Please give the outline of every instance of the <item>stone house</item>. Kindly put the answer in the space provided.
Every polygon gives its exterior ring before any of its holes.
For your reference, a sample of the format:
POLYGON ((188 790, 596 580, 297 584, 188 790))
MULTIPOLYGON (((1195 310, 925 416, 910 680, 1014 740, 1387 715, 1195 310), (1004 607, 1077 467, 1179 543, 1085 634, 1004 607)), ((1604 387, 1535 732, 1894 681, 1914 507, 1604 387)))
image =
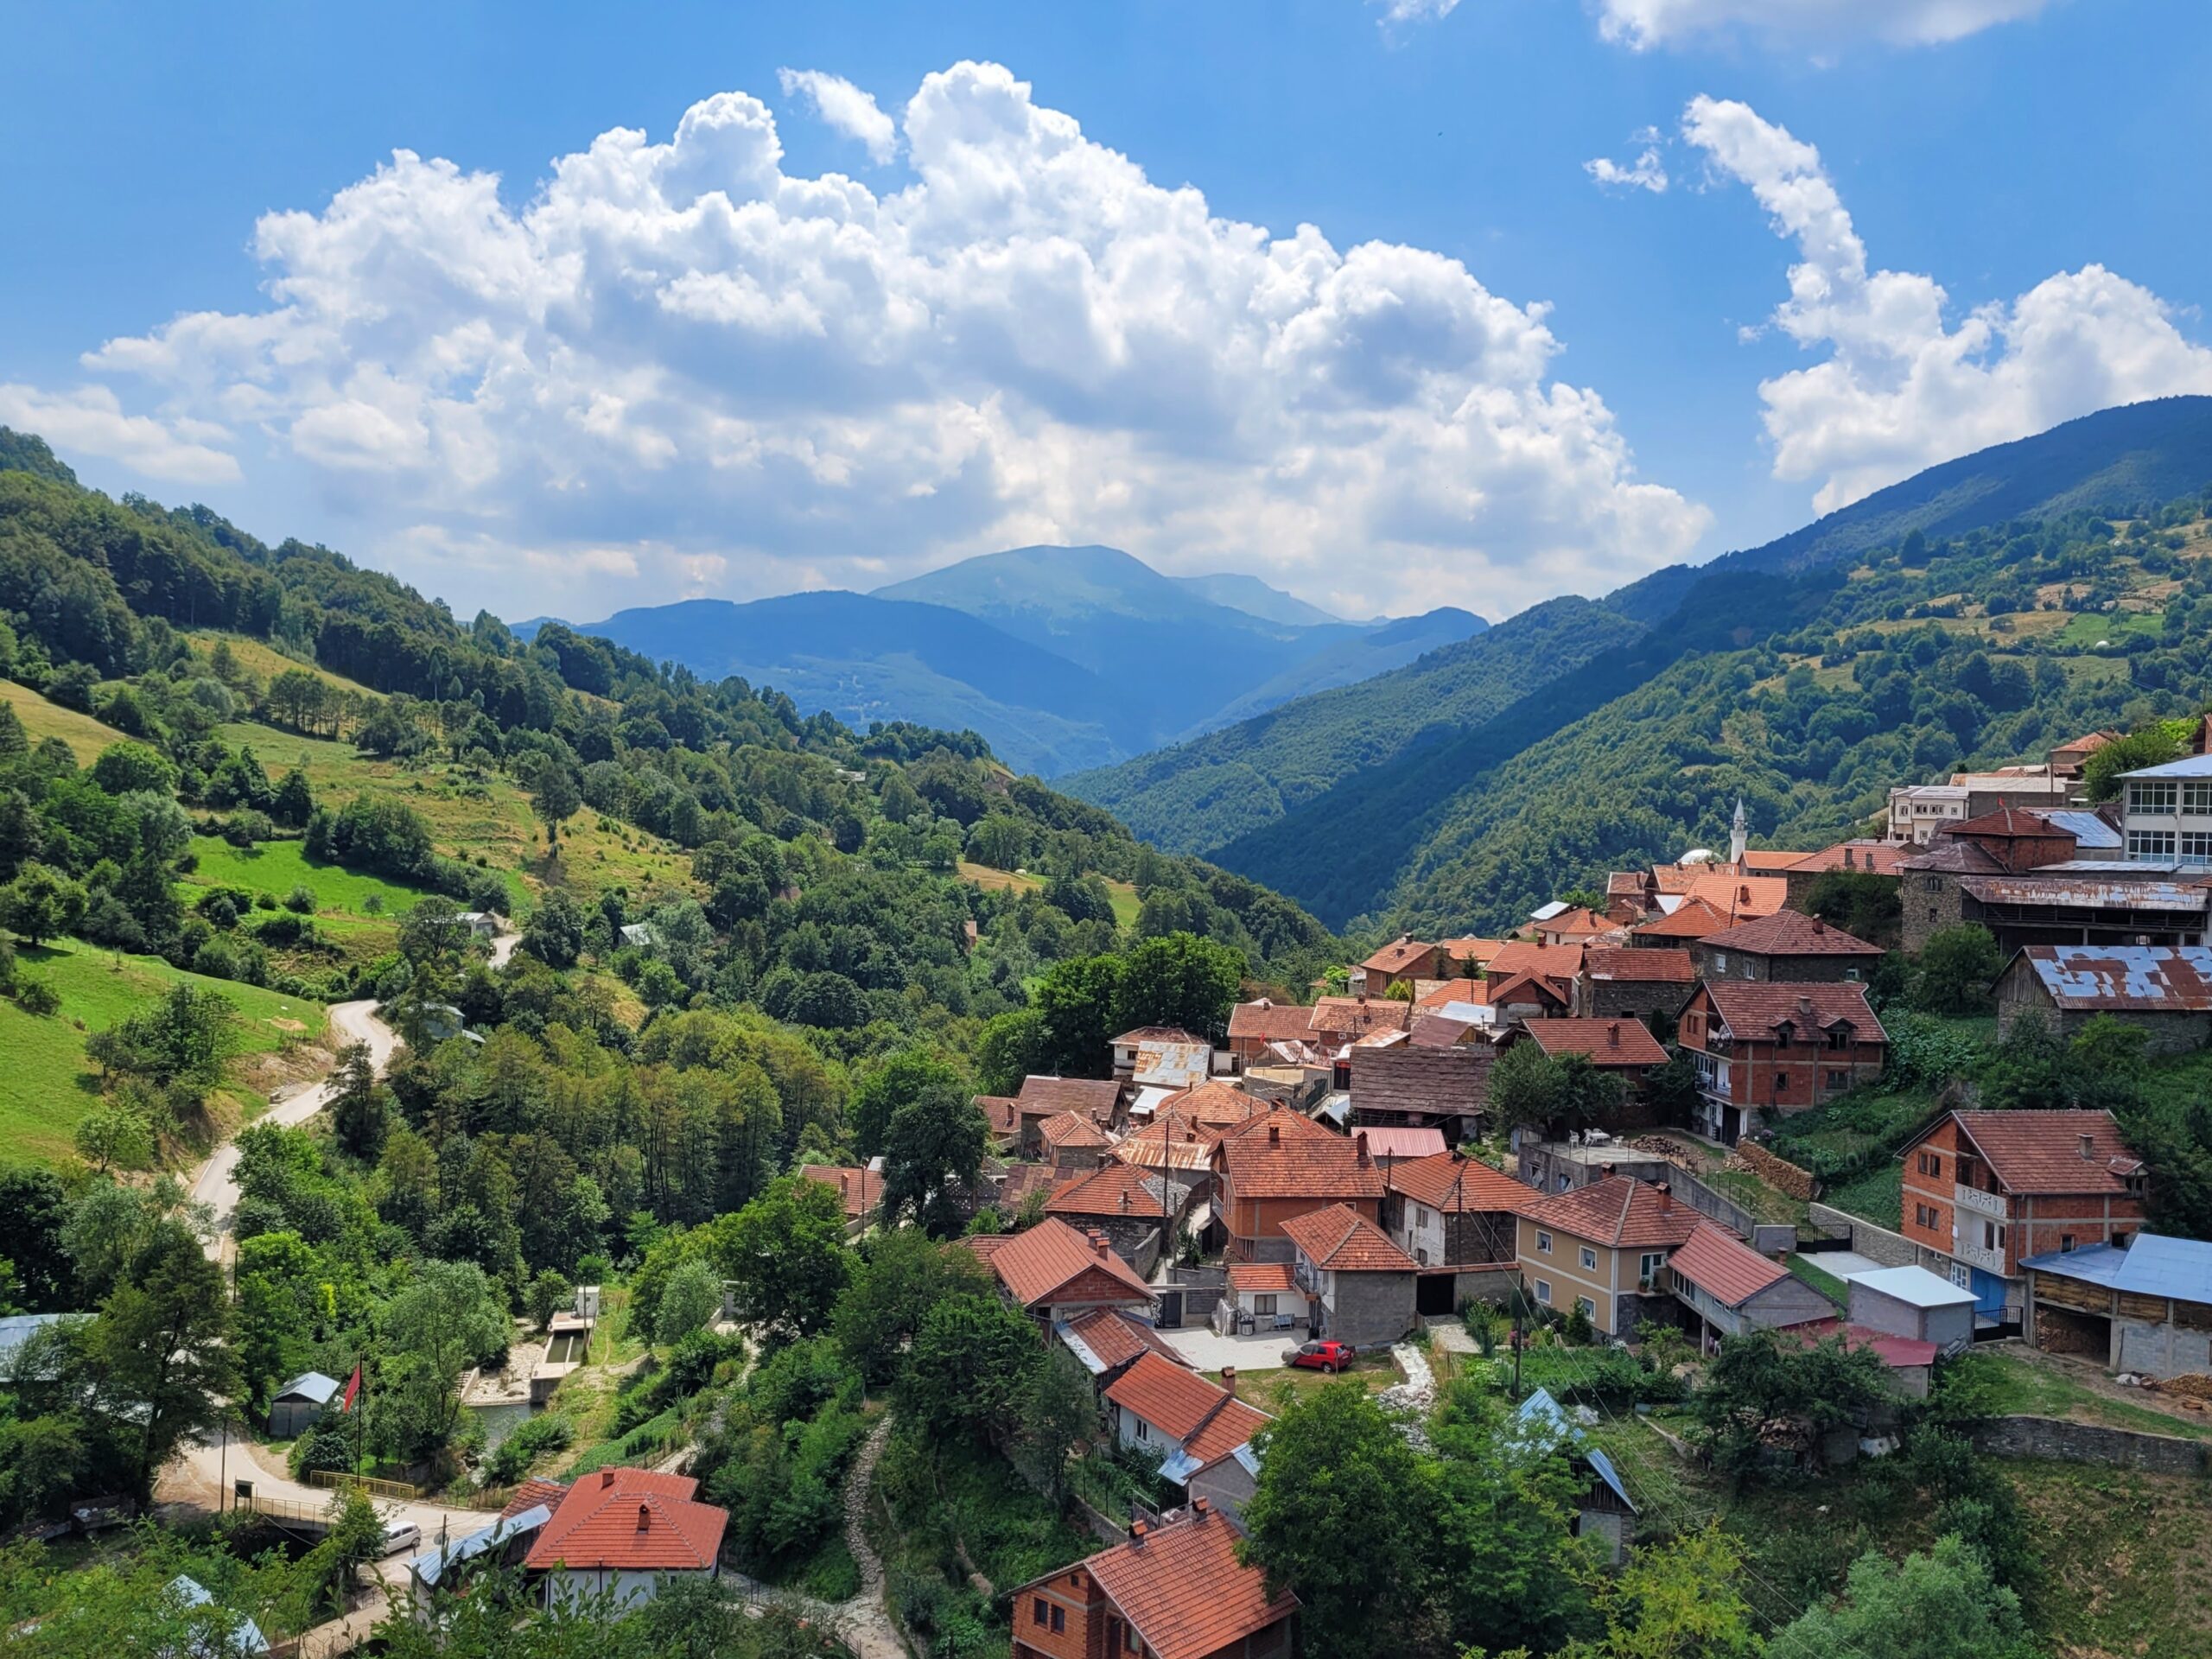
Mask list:
POLYGON ((1151 1287, 1112 1248, 1104 1233, 1082 1233, 1058 1217, 1050 1217, 1019 1234, 972 1235, 963 1241, 988 1267, 1008 1299, 1046 1328, 1096 1308, 1120 1308, 1144 1317, 1152 1313, 1156 1296, 1151 1287))
POLYGON ((1517 1217, 1517 1255, 1522 1281, 1534 1302, 1562 1313, 1580 1303, 1599 1332, 1608 1337, 1631 1337, 1640 1319, 1669 1317, 1674 1297, 1664 1273, 1669 1259, 1703 1222, 1696 1211, 1675 1201, 1665 1187, 1615 1177, 1526 1204, 1517 1217))
POLYGON ((1065 1174, 1096 1168, 1114 1142, 1114 1137, 1087 1116, 1066 1110, 1030 1123, 1022 1149, 1025 1154, 1051 1164, 1058 1172, 1065 1174))
POLYGON ((1521 1431, 1534 1439, 1553 1444, 1567 1453, 1572 1468, 1585 1479, 1584 1488, 1575 1499, 1572 1535, 1598 1539, 1608 1565, 1624 1565, 1635 1540, 1637 1510, 1611 1459, 1576 1427, 1548 1390, 1539 1386, 1522 1402, 1515 1416, 1521 1431))
POLYGON ((1505 1034, 1498 1047, 1532 1042, 1549 1058, 1579 1055, 1600 1071, 1620 1077, 1628 1090, 1623 1108, 1596 1126, 1611 1133, 1624 1133, 1652 1126, 1656 1120, 1646 1102, 1645 1080, 1652 1069, 1668 1063, 1668 1051, 1640 1024, 1628 1019, 1559 1019, 1535 1021, 1505 1034))
POLYGON ((2138 1232, 2120 1244, 2101 1244, 2030 1256, 2021 1263, 2030 1277, 2026 1340, 2048 1351, 2078 1354, 2096 1359, 2109 1370, 2158 1376, 2212 1372, 2212 1243, 2138 1232))
POLYGON ((1910 850, 1903 845, 1878 840, 1857 839, 1840 842, 1789 865, 1782 872, 1790 907, 1801 908, 1821 877, 1834 871, 1874 876, 1893 884, 1901 880, 1899 866, 1910 850))
POLYGON ((1696 941, 1688 949, 1700 979, 1706 981, 1829 982, 1861 980, 1884 955, 1880 948, 1804 913, 1787 909, 1696 941))
POLYGON ((1045 1119, 1067 1111, 1088 1118, 1101 1128, 1112 1129, 1120 1126, 1129 1090, 1123 1082, 1114 1079, 1077 1078, 1033 1074, 1025 1077, 1014 1101, 1015 1116, 1019 1121, 1018 1143, 1025 1148, 1035 1147, 1034 1127, 1045 1119))
POLYGON ((1045 1211, 1086 1235, 1103 1233, 1116 1254, 1131 1264, 1141 1276, 1148 1280, 1163 1250, 1171 1248, 1178 1230, 1187 1219, 1197 1187, 1190 1179, 1114 1160, 1062 1183, 1046 1202, 1045 1211))
POLYGON ((1533 1188, 1464 1153, 1450 1152, 1395 1165, 1386 1172, 1381 1223, 1384 1233, 1416 1263, 1416 1312, 1422 1315, 1453 1313, 1471 1300, 1503 1299, 1518 1279, 1516 1217, 1522 1206, 1541 1196, 1533 1188))
POLYGON ((1671 1029, 1681 1006, 1689 995, 1696 976, 1689 950, 1658 945, 1633 948, 1592 948, 1586 951, 1574 1013, 1587 1019, 1634 1020, 1654 1031, 1671 1029))
POLYGON ((2051 1032, 2070 1038, 2098 1014, 2110 1014, 2146 1032, 2151 1052, 2188 1052, 2212 1042, 2212 949, 2203 946, 2031 945, 2015 953, 1997 980, 1998 1020, 2000 1038, 2007 1036, 2023 1017, 2034 1017, 2051 1032))
POLYGON ((1880 1077, 1886 1059, 1887 1037, 1859 983, 1779 983, 1714 981, 1700 982, 1677 1025, 1677 1046, 1697 1071, 1700 1093, 1695 1127, 1709 1137, 1733 1146, 1758 1111, 1783 1115, 1802 1110, 1880 1077))
POLYGON ((1283 1230, 1294 1247, 1294 1274, 1308 1298, 1312 1334, 1364 1348, 1385 1347, 1402 1338, 1416 1322, 1415 1261, 1390 1240, 1375 1221, 1342 1203, 1286 1222, 1283 1230))

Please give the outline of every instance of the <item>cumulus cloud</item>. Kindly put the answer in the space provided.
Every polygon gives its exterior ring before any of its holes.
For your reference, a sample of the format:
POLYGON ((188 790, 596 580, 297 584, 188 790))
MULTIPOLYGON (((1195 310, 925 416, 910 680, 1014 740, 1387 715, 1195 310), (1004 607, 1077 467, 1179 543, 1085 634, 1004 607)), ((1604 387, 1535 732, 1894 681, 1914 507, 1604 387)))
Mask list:
POLYGON ((804 96, 812 105, 818 117, 832 129, 861 143, 874 161, 880 164, 890 162, 896 152, 896 129, 892 118, 880 109, 873 96, 843 78, 819 71, 778 70, 780 86, 785 96, 804 96))
POLYGON ((1450 15, 1456 8, 1460 0, 1370 0, 1370 3, 1381 5, 1383 12, 1382 26, 1437 22, 1450 15))
POLYGON ((230 435, 219 423, 187 417, 167 419, 126 413, 112 390, 99 385, 53 393, 24 384, 0 383, 0 423, 38 434, 61 450, 118 461, 150 478, 200 486, 232 482, 241 475, 235 456, 215 446, 230 435))
POLYGON ((1825 361, 1769 379, 1759 388, 1778 478, 1821 480, 1813 502, 1829 512, 1931 464, 2025 435, 2101 408, 2163 396, 2212 391, 2212 353, 2184 338, 2158 296, 2096 264, 2048 277, 2016 298, 1985 302, 1951 325, 1948 292, 1929 275, 1869 268, 1866 247, 1816 149, 1741 103, 1698 97, 1686 109, 1683 133, 1721 175, 1745 184, 1800 257, 1789 272, 1789 296, 1773 314, 1773 324, 1804 348, 1827 351, 1825 361))
POLYGON ((1632 162, 1624 165, 1603 156, 1585 162, 1585 170, 1599 187, 1642 189, 1655 194, 1664 194, 1671 181, 1660 156, 1660 136, 1655 129, 1647 128, 1635 134, 1632 142, 1643 147, 1632 162))
POLYGON ((2043 10, 2050 0, 1599 0, 1600 30, 1605 38, 1642 51, 1713 34, 1746 33, 1784 44, 1830 48, 1871 41, 1901 46, 1938 44, 1957 40, 1998 24, 2030 17, 2043 10))
POLYGON ((1635 474, 1629 447, 1598 391, 1559 381, 1546 306, 1495 295, 1455 258, 1383 242, 1339 248, 1312 225, 1283 234, 1217 215, 1197 188, 1163 188, 999 66, 964 62, 927 77, 901 112, 909 183, 881 195, 847 176, 791 175, 768 107, 741 92, 696 103, 665 141, 618 128, 559 159, 528 200, 510 200, 496 176, 404 150, 317 210, 270 213, 254 235, 270 302, 248 314, 190 314, 86 359, 165 412, 248 430, 353 524, 330 529, 461 601, 579 614, 699 591, 751 594, 830 584, 873 586, 958 556, 1026 543, 1109 541, 1173 571, 1251 569, 1348 614, 1461 603, 1494 615, 1565 588, 1599 590, 1688 553, 1709 521, 1705 509, 1635 474))

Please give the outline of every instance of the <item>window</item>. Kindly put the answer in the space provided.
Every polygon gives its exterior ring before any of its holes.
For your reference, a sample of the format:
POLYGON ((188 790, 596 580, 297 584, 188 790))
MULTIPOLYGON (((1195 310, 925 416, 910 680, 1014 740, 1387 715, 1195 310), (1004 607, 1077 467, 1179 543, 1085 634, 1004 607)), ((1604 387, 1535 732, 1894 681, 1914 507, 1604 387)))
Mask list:
POLYGON ((2179 837, 2180 856, 2183 861, 2193 863, 2212 862, 2212 834, 2195 832, 2183 832, 2179 837))
POLYGON ((1271 1317, 1276 1313, 1278 1299, 1275 1294, 1257 1294, 1255 1298, 1255 1313, 1256 1316, 1271 1317))
POLYGON ((1597 1253, 1593 1248, 1585 1246, 1580 1249, 1580 1267, 1586 1271, 1594 1271, 1598 1265, 1597 1253))
POLYGON ((1792 1036, 1792 1028, 1787 1022, 1776 1027, 1775 1046, 1778 1049, 1786 1049, 1790 1046, 1792 1036))
POLYGON ((1430 1224, 1430 1217, 1425 1208, 1416 1205, 1414 1211, 1416 1225, 1424 1228, 1430 1224))
POLYGON ((1141 1639, 1133 1627, 1125 1627, 1123 1633, 1123 1643, 1125 1650, 1130 1653, 1142 1653, 1142 1648, 1141 1639))
POLYGON ((1549 1306, 1552 1301, 1552 1287, 1549 1281, 1540 1279, 1535 1281, 1535 1300, 1540 1305, 1549 1306))
POLYGON ((2212 814, 2212 780, 2193 779, 2182 783, 2180 796, 2182 811, 2186 814, 2212 814))
POLYGON ((1826 1033, 1826 1046, 1832 1051, 1845 1051, 1851 1046, 1855 1036, 1855 1030, 1847 1022, 1840 1022, 1826 1033))
POLYGON ((1919 1172, 1929 1176, 1940 1179, 1942 1173, 1941 1154, 1934 1152, 1923 1152, 1918 1154, 1916 1166, 1919 1172))
POLYGON ((1054 1604, 1050 1610, 1050 1628, 1055 1633, 1064 1633, 1065 1627, 1065 1611, 1062 1606, 1054 1604))
POLYGON ((1548 1232, 1539 1230, 1535 1236, 1537 1253, 1550 1254, 1553 1249, 1553 1236, 1548 1232))
POLYGON ((1643 1254, 1640 1260, 1639 1278, 1642 1282, 1655 1285, 1667 1259, 1663 1251, 1650 1251, 1643 1254))
POLYGON ((2171 814, 2175 810, 2177 794, 2176 783, 2171 779, 2145 779, 2131 782, 2128 786, 2127 809, 2130 813, 2171 814))
POLYGON ((1596 1308, 1593 1300, 1586 1297, 1578 1297, 1576 1302, 1576 1306, 1585 1316, 1594 1322, 1596 1308))
POLYGON ((1036 1625, 1044 1626, 1047 1624, 1047 1604, 1042 1597, 1033 1598, 1033 1621, 1036 1625))
POLYGON ((1774 1081, 1775 1097, 1778 1098, 1790 1088, 1789 1078, 1788 1073, 1777 1073, 1774 1081))
POLYGON ((1148 1441, 1150 1437, 1150 1428, 1148 1423, 1141 1418, 1133 1418, 1135 1427, 1136 1438, 1141 1441, 1148 1441))
POLYGON ((1999 1247, 2000 1241, 1999 1230, 1994 1223, 1986 1220, 1982 1224, 1982 1245, 1985 1249, 1993 1250, 1999 1247))
POLYGON ((1726 973, 1727 967, 1727 958, 1726 951, 1714 953, 1714 972, 1719 973, 1726 973))
POLYGON ((2074 1234, 2062 1234, 2060 1244, 2061 1253, 2073 1252, 2076 1247, 2076 1239, 2074 1234))
POLYGON ((1827 1074, 1827 1087, 1833 1091, 1847 1089, 1850 1084, 1850 1073, 1847 1071, 1829 1070, 1827 1074))
POLYGON ((2139 861, 2171 860, 2175 855, 2175 836, 2173 831, 2152 831, 2130 830, 2126 836, 2126 853, 2128 860, 2139 861))
POLYGON ((1847 982, 1857 982, 1860 980, 1861 975, 1860 971, 1857 967, 1847 968, 1844 971, 1844 977, 1847 982))

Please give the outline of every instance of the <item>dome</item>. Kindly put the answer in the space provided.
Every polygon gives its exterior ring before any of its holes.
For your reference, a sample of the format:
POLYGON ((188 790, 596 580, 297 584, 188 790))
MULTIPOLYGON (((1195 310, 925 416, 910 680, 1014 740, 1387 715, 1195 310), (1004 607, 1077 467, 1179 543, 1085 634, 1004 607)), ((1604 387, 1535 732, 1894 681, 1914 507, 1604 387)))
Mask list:
POLYGON ((1709 863, 1715 860, 1716 855, 1713 849, 1703 848, 1694 848, 1685 852, 1678 861, 1678 864, 1684 866, 1709 863))

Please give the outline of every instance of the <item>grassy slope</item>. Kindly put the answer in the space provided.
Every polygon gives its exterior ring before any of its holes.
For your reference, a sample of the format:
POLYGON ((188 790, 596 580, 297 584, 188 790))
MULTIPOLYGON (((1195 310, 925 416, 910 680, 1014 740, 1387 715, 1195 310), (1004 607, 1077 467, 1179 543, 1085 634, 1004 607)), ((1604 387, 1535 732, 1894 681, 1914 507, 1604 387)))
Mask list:
POLYGON ((265 683, 289 671, 304 671, 335 688, 367 697, 378 696, 371 688, 318 665, 289 657, 265 642, 243 635, 200 629, 188 635, 194 644, 207 651, 219 640, 227 643, 236 663, 265 683))
POLYGON ((35 690, 11 681, 0 680, 0 697, 14 707, 33 746, 48 737, 58 737, 68 743, 80 764, 88 764, 112 743, 128 741, 127 734, 88 715, 54 704, 35 690))
POLYGON ((319 1004, 258 988, 180 972, 158 958, 116 955, 75 941, 20 952, 22 966, 52 985, 62 998, 60 1014, 45 1019, 27 1014, 12 1001, 0 1003, 0 1158, 52 1166, 70 1156, 73 1128, 98 1100, 98 1084, 83 1047, 87 1033, 112 1026, 181 980, 219 991, 239 1007, 239 1058, 232 1066, 235 1081, 225 1089, 238 1109, 250 1111, 263 1103, 251 1060, 296 1039, 312 1039, 322 1032, 325 1014, 319 1004))

